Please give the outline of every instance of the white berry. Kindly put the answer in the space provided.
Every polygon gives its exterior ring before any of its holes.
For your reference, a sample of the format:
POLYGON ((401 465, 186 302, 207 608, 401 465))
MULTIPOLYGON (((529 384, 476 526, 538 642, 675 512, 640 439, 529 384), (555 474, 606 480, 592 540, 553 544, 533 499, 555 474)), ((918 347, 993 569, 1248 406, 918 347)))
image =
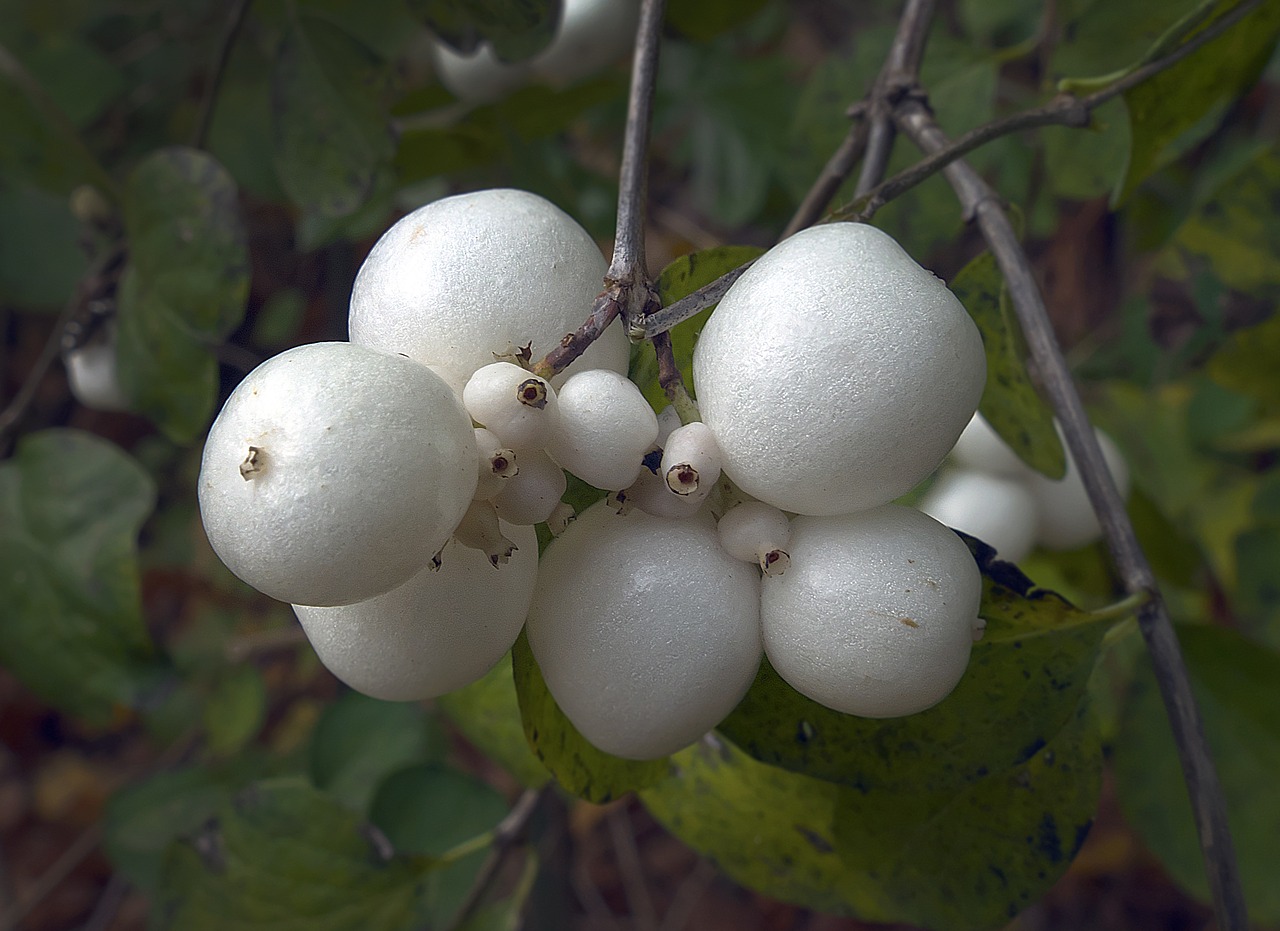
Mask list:
POLYGON ((289 350, 260 365, 237 386, 211 428, 204 449, 199 482, 200 509, 210 544, 235 575, 267 595, 290 603, 322 605, 346 604, 384 593, 414 575, 449 538, 469 504, 476 487, 476 449, 471 421, 448 386, 427 368, 409 360, 347 343, 316 343, 289 350))
POLYGON ((598 72, 629 51, 634 41, 639 4, 636 0, 563 0, 562 17, 552 42, 530 61, 530 69, 535 76, 554 86, 567 85, 598 72))
POLYGON ((530 72, 528 61, 506 62, 499 59, 488 42, 482 42, 470 53, 459 52, 443 41, 435 40, 431 49, 437 75, 442 85, 460 100, 475 105, 493 102, 522 86, 528 79, 530 72))
POLYGON ((64 352, 63 357, 70 389, 77 400, 87 408, 102 411, 127 411, 130 407, 129 400, 120 383, 118 373, 116 328, 114 322, 107 322, 92 341, 64 352))
POLYGON ((865 224, 833 223, 804 230, 771 249, 732 286, 703 329, 694 353, 694 380, 700 411, 721 447, 724 470, 747 494, 787 511, 817 515, 847 513, 880 505, 908 491, 938 466, 974 412, 985 384, 985 357, 979 332, 964 308, 940 280, 917 264, 890 236, 865 224))
POLYGON ((750 501, 734 506, 721 517, 717 527, 721 545, 733 558, 757 564, 766 575, 781 575, 790 565, 790 520, 786 514, 773 506, 760 502, 750 501))
POLYGON ((796 690, 839 712, 877 718, 901 716, 923 711, 948 696, 966 670, 978 617, 982 578, 969 550, 953 532, 916 510, 893 504, 856 514, 827 517, 799 517, 792 521, 791 566, 783 576, 763 579, 761 619, 765 650, 777 672, 796 690))
MULTIPOLYGON (((402 353, 439 371, 459 394, 475 370, 494 361, 494 355, 529 346, 534 359, 541 358, 584 322, 602 285, 607 264, 593 240, 572 218, 545 199, 524 191, 500 189, 447 197, 417 209, 393 225, 374 246, 357 275, 351 299, 349 322, 351 341, 388 352, 402 353)), ((627 371, 630 347, 620 325, 613 325, 567 371, 598 368, 627 371)))
POLYGON ((950 454, 955 463, 967 469, 1024 479, 1034 473, 1033 469, 1021 460, 1013 450, 980 413, 975 412, 970 422, 965 428, 950 454))
POLYGON ((507 480, 503 488, 492 500, 498 515, 502 520, 519 525, 529 525, 547 521, 555 511, 567 489, 567 481, 563 470, 543 452, 538 450, 526 450, 519 454, 519 472, 507 480))
POLYGON ((705 423, 693 422, 676 429, 671 432, 664 446, 660 472, 670 489, 678 495, 705 497, 714 486, 721 473, 721 455, 715 437, 705 423))
POLYGON ((951 469, 941 473, 917 505, 920 510, 945 525, 973 536, 992 546, 1003 560, 1018 562, 1029 554, 1034 545, 1037 525, 1037 511, 1034 498, 1024 483, 1011 478, 965 469, 951 469))
MULTIPOLYGON (((1068 449, 1067 474, 1060 480, 1051 480, 1038 473, 1031 474, 1026 482, 1035 502, 1038 514, 1037 543, 1050 549, 1059 550, 1075 549, 1097 541, 1102 535, 1102 529, 1086 491, 1078 465, 1068 449)), ((1110 474, 1122 497, 1127 496, 1130 482, 1129 470, 1123 455, 1110 437, 1095 427, 1095 433, 1110 474)))
POLYGON ((643 457, 655 441, 658 431, 657 416, 635 384, 615 371, 597 369, 577 373, 564 383, 558 391, 559 423, 546 450, 565 469, 597 488, 615 490, 628 487, 637 480, 643 457))
POLYGON ((601 502, 581 514, 544 552, 527 626, 530 645, 550 691, 566 715, 591 743, 611 754, 636 759, 658 758, 687 746, 721 721, 740 700, 755 677, 760 658, 758 572, 722 552, 708 514, 685 520, 668 520, 636 512, 620 518, 601 502))
POLYGON ((507 445, 516 449, 545 446, 558 421, 557 397, 554 390, 545 380, 514 364, 507 362, 496 362, 479 368, 467 382, 462 395, 464 404, 472 418, 494 433, 507 445))
POLYGON ((426 567, 404 584, 380 596, 356 604, 325 608, 295 605, 294 610, 322 664, 349 686, 372 697, 394 701, 409 701, 434 697, 461 687, 481 677, 511 647, 521 629, 533 591, 537 565, 537 540, 533 528, 504 526, 503 530, 518 546, 508 562, 496 571, 482 552, 454 544, 445 548, 439 570, 426 567))

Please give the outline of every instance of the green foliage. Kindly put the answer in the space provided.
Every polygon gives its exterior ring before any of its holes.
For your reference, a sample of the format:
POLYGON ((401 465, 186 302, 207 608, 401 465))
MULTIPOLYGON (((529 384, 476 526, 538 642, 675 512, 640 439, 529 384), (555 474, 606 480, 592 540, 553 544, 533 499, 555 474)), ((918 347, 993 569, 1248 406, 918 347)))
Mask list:
POLYGON ((135 169, 127 186, 124 210, 130 257, 122 277, 119 296, 119 369, 122 385, 140 411, 152 417, 175 440, 188 443, 206 426, 217 398, 217 364, 210 349, 228 335, 242 320, 248 295, 249 271, 246 237, 235 182, 211 156, 191 148, 173 147, 157 150, 135 169))
POLYGON ((428 915, 423 879, 435 864, 428 858, 396 855, 341 804, 301 781, 284 779, 256 784, 221 806, 209 829, 194 840, 171 846, 164 862, 157 928, 187 931, 221 931, 228 928, 271 928, 280 931, 345 931, 357 927, 371 931, 409 931, 420 926, 428 915))
POLYGON ((383 98, 383 65, 375 55, 343 31, 318 18, 300 16, 293 20, 282 44, 272 81, 275 169, 282 185, 295 204, 328 217, 347 216, 366 202, 395 153, 383 98))
POLYGON ((0 626, 0 660, 45 701, 93 724, 105 724, 120 707, 134 705, 152 673, 152 646, 142 620, 136 559, 136 541, 139 529, 154 507, 155 493, 151 480, 135 462, 113 445, 89 434, 68 430, 50 430, 24 437, 13 458, 0 465, 0 601, 5 605, 5 623, 0 626))
MULTIPOLYGON (((370 818, 385 834, 394 848, 402 853, 440 857, 492 830, 507 813, 507 804, 502 796, 484 782, 450 769, 428 764, 408 767, 392 774, 381 785, 371 807, 370 818)), ((431 927, 443 927, 464 900, 486 856, 484 848, 476 850, 432 871, 427 878, 428 896, 434 918, 431 927)))
POLYGON ((514 675, 525 735, 535 754, 566 790, 588 801, 602 804, 656 783, 668 773, 669 763, 666 759, 638 762, 612 756, 592 746, 565 716, 550 693, 529 647, 526 634, 522 632, 512 651, 514 675))
MULTIPOLYGON (((1273 880, 1280 844, 1274 825, 1280 820, 1280 805, 1273 785, 1280 763, 1280 693, 1280 655, 1227 629, 1198 626, 1181 627, 1179 635, 1214 761, 1223 787, 1246 900, 1252 921, 1264 926, 1280 922, 1280 895, 1273 880)), ((1209 895, 1188 798, 1170 730, 1150 666, 1143 660, 1125 703, 1114 753, 1117 788, 1125 813, 1176 880, 1199 898, 1207 900, 1209 895)))
POLYGON ((509 653, 479 681, 437 699, 437 706, 460 732, 490 759, 501 765, 524 785, 534 787, 544 784, 551 777, 546 768, 533 753, 525 737, 513 677, 511 658, 509 653))
MULTIPOLYGON (((1136 186, 1191 145, 1211 133, 1221 120, 1227 106, 1256 80, 1272 53, 1280 30, 1280 7, 1273 3, 1263 3, 1252 13, 1203 48, 1124 94, 1130 118, 1133 139, 1126 175, 1116 195, 1122 202, 1136 186)), ((1213 6, 1219 16, 1238 4, 1221 0, 1213 6)), ((1159 46, 1163 50, 1169 44, 1167 40, 1159 46)))
POLYGON ((33 187, 13 186, 0 181, 0 299, 28 309, 57 309, 66 303, 86 269, 87 261, 77 242, 80 229, 68 208, 67 198, 59 197, 33 187))
POLYGON ((1280 293, 1280 271, 1273 249, 1280 236, 1280 160, 1274 149, 1268 148, 1260 151, 1211 194, 1179 228, 1174 240, 1175 250, 1205 258, 1220 282, 1244 292, 1264 296, 1280 293))
POLYGON ((548 45, 561 16, 563 0, 409 0, 410 7, 440 38, 461 51, 470 52, 482 42, 488 42, 501 60, 511 61, 527 58, 548 45))
POLYGON ((442 758, 444 738, 437 725, 415 704, 380 701, 354 692, 348 692, 325 710, 312 736, 310 754, 310 776, 315 785, 357 812, 366 813, 381 781, 390 773, 408 764, 442 758))
POLYGON ((987 378, 980 407, 981 414, 1022 460, 1050 478, 1062 478, 1066 469, 1066 455, 1053 423, 1052 412, 1031 381, 1025 363, 1027 354, 1002 277, 992 254, 984 253, 966 266, 951 282, 951 287, 977 324, 983 339, 987 365, 987 378))
POLYGON ((124 876, 152 895, 157 890, 165 851, 173 842, 186 835, 193 834, 210 820, 231 797, 231 791, 214 773, 205 767, 194 766, 156 774, 117 793, 109 802, 104 819, 104 849, 114 865, 124 876))
POLYGON ((266 689, 261 674, 253 667, 243 666, 232 669, 216 683, 203 708, 204 725, 211 753, 217 756, 230 756, 242 750, 255 736, 264 722, 266 711, 266 689))

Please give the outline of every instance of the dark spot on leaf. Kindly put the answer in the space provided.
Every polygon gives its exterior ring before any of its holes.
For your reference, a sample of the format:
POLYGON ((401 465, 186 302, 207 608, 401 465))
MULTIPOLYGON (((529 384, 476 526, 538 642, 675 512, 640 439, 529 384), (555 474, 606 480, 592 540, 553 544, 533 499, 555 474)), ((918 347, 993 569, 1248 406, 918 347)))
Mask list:
POLYGON ((834 849, 831 843, 812 830, 797 824, 796 829, 809 843, 816 850, 821 853, 832 853, 834 849))
POLYGON ((1039 825, 1037 840, 1037 848, 1051 863, 1058 863, 1064 858, 1055 818, 1050 814, 1046 814, 1039 825))
POLYGON ((1038 737, 1021 750, 1015 760, 1016 763, 1021 763, 1028 760, 1041 750, 1046 744, 1042 738, 1038 737))

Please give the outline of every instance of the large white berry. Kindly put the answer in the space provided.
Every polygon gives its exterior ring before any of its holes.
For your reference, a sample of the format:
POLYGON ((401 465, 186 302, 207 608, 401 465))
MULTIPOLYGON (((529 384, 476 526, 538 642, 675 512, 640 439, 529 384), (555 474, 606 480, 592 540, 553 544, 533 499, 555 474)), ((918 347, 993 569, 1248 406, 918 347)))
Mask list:
POLYGON ((657 416, 636 385, 615 371, 597 369, 577 373, 563 384, 558 393, 559 421, 546 450, 558 464, 594 487, 610 490, 625 489, 637 480, 645 454, 651 449, 658 434, 657 416))
POLYGON ((448 385, 424 365, 348 343, 316 343, 289 350, 256 367, 235 389, 211 428, 204 449, 199 482, 200 511, 210 543, 226 565, 244 581, 272 597, 296 604, 331 605, 350 603, 384 593, 416 573, 449 538, 470 503, 477 484, 477 454, 472 424, 448 385))
POLYGON ((801 693, 837 711, 869 717, 895 717, 929 709, 951 692, 966 669, 978 620, 982 576, 966 545, 950 530, 915 509, 889 505, 856 514, 827 517, 798 517, 792 521, 791 565, 783 575, 763 579, 761 619, 765 650, 778 674, 801 693))
POLYGON ((635 511, 618 517, 602 502, 590 508, 544 551, 527 624, 529 642, 550 691, 566 715, 592 744, 614 755, 638 759, 661 757, 693 742, 731 712, 752 682, 760 660, 758 571, 722 552, 709 515, 673 521, 635 511))
POLYGON ((537 540, 533 528, 505 526, 501 529, 518 547, 507 562, 496 570, 483 552, 453 543, 443 551, 439 570, 427 566, 402 585, 376 598, 350 605, 331 607, 294 606, 295 612, 321 662, 343 682, 362 693, 384 700, 405 701, 434 697, 466 685, 482 676, 513 644, 523 624, 533 590, 537 566, 537 540))
POLYGON ((975 411, 985 383, 985 358, 979 332, 962 305, 938 278, 920 266, 889 235, 864 224, 835 223, 806 229, 774 247, 735 282, 704 327, 694 352, 694 380, 700 411, 721 447, 724 470, 747 494, 787 511, 818 515, 848 513, 885 503, 909 490, 938 466, 975 411))
POLYGON ((721 545, 733 558, 757 564, 766 575, 777 575, 786 571, 790 563, 790 522, 786 514, 773 506, 757 501, 747 501, 732 507, 719 520, 717 528, 721 545))
POLYGON ((992 546, 1003 560, 1018 562, 1030 553, 1035 541, 1037 525, 1037 510, 1034 498, 1025 483, 1012 478, 965 469, 950 469, 941 473, 917 505, 918 509, 946 525, 975 537, 992 546))
MULTIPOLYGON (((602 286, 607 264, 593 240, 571 217, 542 197, 523 191, 498 189, 448 197, 423 206, 398 221, 376 242, 357 275, 351 298, 349 324, 352 342, 389 352, 402 353, 439 371, 459 394, 474 371, 493 362, 495 356, 530 345, 533 358, 540 358, 558 345, 563 336, 581 326, 602 286)), ((568 370, 603 368, 626 372, 630 349, 621 327, 614 324, 568 370)))

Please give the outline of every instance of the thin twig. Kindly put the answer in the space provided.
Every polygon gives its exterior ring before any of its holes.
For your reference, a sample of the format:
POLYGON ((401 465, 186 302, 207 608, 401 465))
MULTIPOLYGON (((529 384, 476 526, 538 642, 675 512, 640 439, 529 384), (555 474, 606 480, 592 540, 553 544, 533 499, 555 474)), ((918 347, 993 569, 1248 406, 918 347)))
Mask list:
POLYGON ((858 107, 849 114, 853 122, 845 138, 823 168, 819 176, 809 190, 779 238, 785 239, 802 229, 814 224, 825 214, 828 205, 844 183, 865 152, 869 133, 869 125, 864 117, 866 108, 858 107))
POLYGON ((887 59, 873 86, 868 103, 870 129, 862 168, 855 189, 855 197, 861 197, 881 182, 887 169, 896 132, 893 120, 893 108, 901 94, 918 83, 919 71, 935 5, 934 0, 907 0, 887 59))
POLYGON ((754 259, 722 275, 712 282, 670 305, 654 311, 632 321, 629 335, 634 340, 646 339, 668 330, 706 308, 718 303, 736 280, 754 263, 754 259))
POLYGON ((845 219, 865 222, 887 203, 935 174, 957 159, 991 141, 1017 132, 1053 125, 1081 128, 1089 125, 1093 111, 1175 64, 1218 37, 1260 7, 1264 0, 1247 0, 1171 53, 1131 72, 1101 90, 1083 97, 1061 93, 1044 105, 995 120, 966 132, 934 152, 833 212, 832 219, 845 219))
POLYGON ((687 876, 678 888, 663 918, 659 931, 682 931, 690 921, 697 906, 718 874, 715 868, 707 859, 700 857, 692 872, 687 876))
POLYGON ((115 920, 117 914, 132 888, 132 884, 117 873, 110 878, 91 914, 85 924, 81 926, 80 931, 108 931, 115 920))
POLYGON ((192 137, 191 145, 195 148, 202 148, 206 145, 219 90, 223 80, 236 39, 246 19, 252 0, 235 0, 231 7, 209 74, 201 103, 200 111, 192 137))
POLYGON ((480 906, 489 888, 507 857, 523 837, 529 821, 551 790, 550 784, 540 789, 525 789, 512 808, 492 832, 492 840, 488 855, 476 875, 465 898, 445 927, 445 931, 455 931, 466 923, 480 906))
POLYGON ((299 625, 295 624, 289 626, 248 633, 230 639, 224 651, 227 662, 234 664, 242 663, 257 656, 295 649, 307 643, 305 633, 299 625))
POLYGON ((62 853, 58 858, 38 879, 34 887, 29 890, 0 917, 0 931, 14 931, 26 916, 70 876, 81 863, 96 850, 103 836, 103 828, 100 822, 85 829, 62 853))
POLYGON ((701 419, 700 414, 685 385, 682 374, 676 361, 669 331, 654 336, 652 343, 658 365, 658 381, 680 418, 682 424, 687 424, 701 419))
MULTIPOLYGON (((632 280, 637 275, 646 276, 644 231, 649 141, 665 0, 643 0, 638 24, 619 177, 619 194, 614 251, 608 274, 611 279, 618 281, 632 280)), ((630 318, 630 307, 623 307, 624 320, 630 318)))
POLYGON ((631 912, 632 926, 638 931, 657 931, 658 920, 651 896, 645 881, 644 872, 635 840, 634 827, 625 804, 611 808, 606 817, 607 823, 623 882, 624 893, 631 912))
MULTIPOLYGON (((1030 262, 996 192, 964 161, 954 161, 943 170, 969 218, 975 219, 1000 268, 1030 352, 1075 459, 1127 593, 1150 595, 1150 600, 1138 610, 1138 620, 1151 657, 1175 739, 1195 817, 1219 931, 1246 931, 1247 918, 1222 790, 1204 737, 1203 726, 1177 639, 1155 577, 1140 546, 1056 339, 1030 262)), ((937 152, 949 144, 927 107, 918 100, 908 99, 898 108, 897 126, 925 152, 937 152)))
POLYGON ((123 254, 121 250, 113 248, 105 251, 77 285, 57 319, 40 353, 14 397, 0 414, 0 440, 4 439, 20 423, 34 399, 40 384, 54 362, 59 357, 66 335, 78 317, 86 301, 93 295, 114 288, 114 277, 119 271, 123 254))
POLYGON ((588 318, 578 330, 563 337, 559 345, 531 368, 534 373, 547 378, 559 373, 585 351, 613 320, 620 315, 629 329, 629 321, 642 318, 660 304, 647 272, 645 253, 645 213, 649 141, 665 0, 642 0, 636 40, 620 171, 617 223, 613 256, 605 280, 605 289, 597 298, 588 318))

